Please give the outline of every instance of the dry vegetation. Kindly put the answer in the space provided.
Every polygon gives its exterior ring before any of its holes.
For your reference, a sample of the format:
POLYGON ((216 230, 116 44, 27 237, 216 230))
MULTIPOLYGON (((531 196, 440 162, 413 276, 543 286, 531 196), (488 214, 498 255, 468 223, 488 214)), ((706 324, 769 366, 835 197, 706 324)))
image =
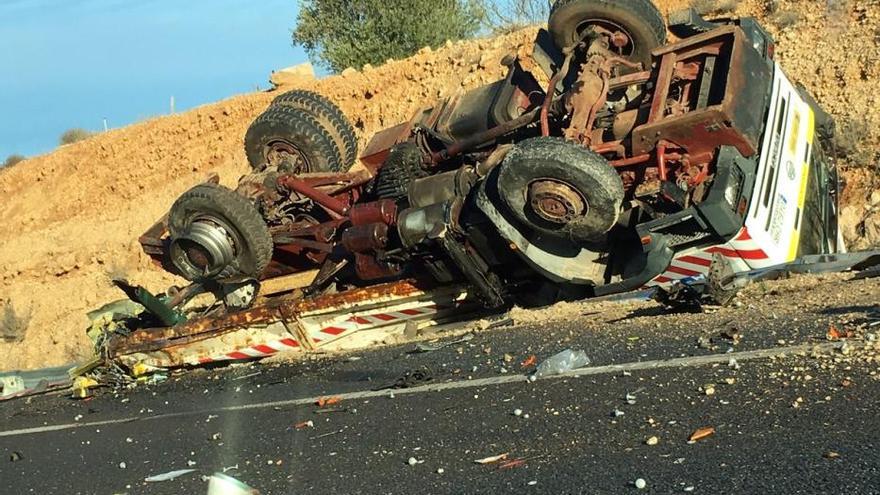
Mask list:
POLYGON ((24 314, 17 312, 10 300, 0 303, 0 338, 3 342, 12 343, 22 342, 25 338, 31 317, 30 313, 24 314))
POLYGON ((20 163, 26 159, 23 155, 17 154, 13 154, 8 156, 0 167, 5 168, 11 167, 20 163))

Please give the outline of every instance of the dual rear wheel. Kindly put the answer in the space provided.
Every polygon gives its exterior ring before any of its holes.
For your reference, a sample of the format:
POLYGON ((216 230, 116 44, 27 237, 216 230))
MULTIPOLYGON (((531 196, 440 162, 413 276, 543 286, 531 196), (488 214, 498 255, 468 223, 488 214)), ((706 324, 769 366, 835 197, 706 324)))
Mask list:
POLYGON ((269 169, 287 173, 306 173, 343 171, 356 161, 358 144, 353 127, 339 108, 326 98, 316 93, 303 90, 293 90, 275 98, 269 108, 252 123, 245 136, 245 149, 249 163, 254 171, 259 172, 269 169))
MULTIPOLYGON (((265 221, 251 200, 229 189, 213 184, 202 184, 186 192, 174 203, 169 214, 168 225, 170 235, 169 258, 177 273, 190 281, 213 280, 228 281, 238 279, 259 277, 268 266, 273 255, 273 241, 265 221)), ((294 174, 341 171, 355 162, 358 144, 353 128, 339 108, 320 94, 303 90, 294 90, 278 96, 266 111, 251 124, 245 136, 245 150, 250 166, 255 172, 274 171, 294 174)))

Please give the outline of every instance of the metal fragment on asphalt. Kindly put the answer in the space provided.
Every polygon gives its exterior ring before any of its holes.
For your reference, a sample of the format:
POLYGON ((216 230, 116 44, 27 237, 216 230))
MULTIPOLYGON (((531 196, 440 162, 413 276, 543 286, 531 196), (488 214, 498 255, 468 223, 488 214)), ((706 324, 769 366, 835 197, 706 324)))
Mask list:
POLYGON ((183 469, 179 470, 176 470, 156 475, 151 476, 144 478, 144 482, 159 482, 170 481, 183 475, 191 473, 195 471, 195 469, 183 469))

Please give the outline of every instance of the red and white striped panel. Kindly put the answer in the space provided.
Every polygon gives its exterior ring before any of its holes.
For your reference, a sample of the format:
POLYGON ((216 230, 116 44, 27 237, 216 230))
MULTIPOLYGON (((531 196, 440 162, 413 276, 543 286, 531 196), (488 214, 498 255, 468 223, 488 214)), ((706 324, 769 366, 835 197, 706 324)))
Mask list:
POLYGON ((303 321, 309 336, 313 342, 318 343, 337 339, 353 332, 400 323, 408 320, 436 314, 441 309, 438 305, 431 303, 424 306, 399 309, 395 311, 388 311, 376 312, 345 317, 341 321, 329 322, 325 321, 314 325, 307 321, 303 321))
POLYGON ((200 357, 196 362, 190 364, 205 364, 213 362, 236 360, 242 360, 267 357, 283 351, 302 351, 300 343, 296 340, 292 338, 284 338, 282 339, 269 341, 265 343, 239 348, 233 351, 218 355, 209 357, 200 357))
POLYGON ((769 266, 773 264, 768 256, 750 236, 747 229, 743 228, 739 234, 732 240, 724 244, 695 250, 690 250, 677 254, 666 271, 649 282, 646 287, 661 285, 668 285, 676 281, 708 273, 714 254, 719 254, 725 257, 731 263, 734 273, 745 272, 757 268, 769 266))
MULTIPOLYGON (((351 313, 327 320, 326 316, 317 321, 306 318, 301 318, 300 323, 313 343, 320 346, 339 339, 356 332, 402 323, 408 320, 435 315, 443 309, 453 308, 453 305, 441 306, 429 301, 409 303, 403 306, 415 306, 413 307, 400 307, 395 311, 374 311, 351 315, 351 313)), ((187 364, 205 364, 215 362, 254 359, 267 357, 282 351, 302 351, 301 343, 291 337, 269 340, 264 343, 238 347, 231 351, 202 357, 187 364)))
POLYGON ((742 260, 752 269, 767 267, 775 264, 768 255, 749 234, 748 229, 744 227, 738 236, 724 245, 712 247, 704 250, 709 253, 718 253, 728 258, 742 260))

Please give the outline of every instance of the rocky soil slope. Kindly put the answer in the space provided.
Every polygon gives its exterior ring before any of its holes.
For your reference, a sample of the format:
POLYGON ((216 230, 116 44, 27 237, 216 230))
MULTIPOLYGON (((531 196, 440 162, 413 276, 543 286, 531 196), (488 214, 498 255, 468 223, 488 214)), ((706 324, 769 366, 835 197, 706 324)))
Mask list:
MULTIPOLYGON (((275 95, 268 92, 238 96, 176 115, 161 117, 109 132, 26 161, 0 173, 0 240, 0 306, 10 306, 30 321, 23 342, 0 343, 0 370, 66 363, 91 353, 84 331, 87 311, 119 296, 107 283, 110 276, 124 275, 135 282, 157 289, 181 282, 153 267, 140 251, 136 238, 164 213, 178 195, 214 171, 225 184, 233 184, 247 169, 241 141, 247 127, 275 95)), ((846 225, 850 243, 861 248, 880 235, 880 194, 870 198, 880 143, 880 116, 876 86, 880 76, 880 4, 877 0, 781 1, 750 0, 737 3, 736 14, 760 16, 777 37, 779 58, 790 76, 806 85, 840 121, 847 137, 840 144, 848 177, 846 225)), ((533 28, 495 38, 452 43, 435 50, 424 49, 411 58, 315 81, 308 86, 336 101, 356 126, 363 144, 374 132, 410 117, 418 108, 459 89, 475 87, 502 77, 501 57, 512 50, 527 57, 534 32, 533 28)), ((686 1, 658 1, 664 10, 684 5, 686 1)))

